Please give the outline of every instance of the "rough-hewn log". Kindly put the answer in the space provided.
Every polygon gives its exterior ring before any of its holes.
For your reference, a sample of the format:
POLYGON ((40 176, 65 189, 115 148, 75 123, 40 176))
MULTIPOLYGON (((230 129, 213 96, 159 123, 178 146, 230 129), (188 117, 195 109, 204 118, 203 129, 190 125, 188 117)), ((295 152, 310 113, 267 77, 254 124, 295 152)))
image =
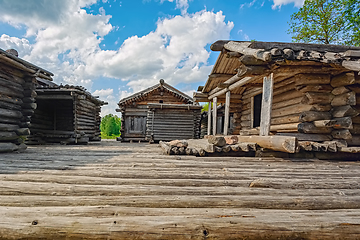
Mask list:
POLYGON ((339 86, 341 87, 334 88, 331 93, 336 96, 339 95, 350 92, 351 90, 348 88, 344 86, 339 86))
POLYGON ((359 113, 356 109, 352 108, 350 105, 346 105, 344 106, 335 107, 331 112, 332 116, 336 118, 347 117, 347 116, 354 117, 360 114, 359 113))
POLYGON ((330 75, 326 74, 298 74, 294 76, 296 85, 298 86, 301 85, 307 85, 310 83, 314 85, 324 84, 325 85, 330 83, 330 75))
POLYGON ((295 123, 282 124, 276 125, 271 125, 270 130, 271 131, 288 130, 296 130, 298 129, 298 125, 299 123, 297 122, 295 123))
POLYGON ((299 116, 299 121, 304 122, 310 122, 318 120, 328 120, 332 118, 331 113, 327 112, 311 111, 304 111, 306 112, 302 112, 299 116))
POLYGON ((333 139, 331 135, 327 134, 315 134, 297 133, 276 133, 276 135, 285 136, 292 136, 297 138, 299 142, 300 141, 314 141, 318 142, 325 141, 330 141, 333 139))
POLYGON ((356 75, 354 72, 347 72, 349 73, 344 73, 337 75, 333 77, 332 76, 331 82, 331 86, 333 87, 337 87, 349 85, 354 84, 356 81, 357 76, 356 75))
POLYGON ((4 109, 0 108, 0 117, 15 118, 14 121, 16 121, 16 119, 20 119, 23 116, 21 112, 19 111, 7 109, 4 109))
POLYGON ((0 142, 0 152, 4 153, 5 152, 12 152, 18 150, 19 147, 16 144, 12 143, 8 143, 0 142))
MULTIPOLYGON (((272 111, 272 118, 290 115, 298 113, 306 112, 311 111, 327 110, 328 108, 327 106, 319 105, 312 105, 300 104, 296 104, 296 105, 284 107, 285 108, 276 109, 272 111), (322 107, 327 107, 324 109, 322 109, 322 107)), ((325 114, 323 115, 326 115, 326 111, 325 114)), ((329 115, 331 115, 330 113, 329 115)))
POLYGON ((295 137, 279 136, 238 136, 238 139, 239 143, 242 142, 246 142, 255 143, 259 145, 261 147, 277 151, 292 153, 295 153, 297 145, 297 140, 295 137))
POLYGON ((304 97, 302 101, 303 104, 330 104, 333 99, 334 97, 335 96, 330 93, 323 93, 311 92, 307 92, 304 97))
POLYGON ((331 133, 333 137, 333 138, 340 139, 346 139, 344 140, 351 139, 352 137, 352 135, 348 129, 344 129, 346 130, 335 130, 331 132, 331 133))
POLYGON ((316 127, 332 127, 338 129, 352 129, 353 127, 352 121, 351 117, 345 117, 341 118, 337 118, 329 120, 318 120, 313 122, 316 127))
POLYGON ((350 106, 356 105, 356 96, 355 92, 348 92, 340 95, 335 96, 331 102, 331 105, 336 107, 337 106, 352 105, 350 106))
POLYGON ((350 130, 350 131, 353 135, 357 135, 360 134, 360 124, 353 124, 353 126, 350 130))
POLYGON ((303 93, 310 92, 325 92, 327 93, 332 91, 333 89, 334 88, 329 85, 300 85, 296 87, 296 91, 297 90, 303 93))
POLYGON ((271 53, 262 49, 254 49, 247 47, 251 44, 248 42, 234 42, 230 41, 224 45, 224 48, 230 51, 237 52, 238 52, 244 55, 250 55, 258 59, 266 62, 271 60, 271 53))
POLYGON ((360 146, 360 135, 352 135, 352 138, 348 139, 346 139, 347 145, 350 146, 360 146))
POLYGON ((212 153, 215 151, 215 145, 209 143, 207 139, 189 139, 188 141, 187 139, 188 145, 188 146, 194 148, 198 149, 202 149, 207 152, 212 153))
POLYGON ((0 131, 0 141, 10 141, 14 140, 18 138, 18 135, 14 132, 8 132, 0 131))
POLYGON ((299 114, 292 114, 294 115, 282 116, 276 118, 272 117, 271 122, 272 125, 284 124, 291 123, 299 122, 299 114))
POLYGON ((29 128, 18 128, 20 129, 16 129, 15 133, 19 136, 26 136, 30 135, 30 132, 29 128))
POLYGON ((313 123, 307 122, 303 122, 298 125, 298 131, 301 133, 318 133, 323 134, 330 133, 332 132, 332 128, 325 128, 327 127, 320 128, 316 127, 313 123))

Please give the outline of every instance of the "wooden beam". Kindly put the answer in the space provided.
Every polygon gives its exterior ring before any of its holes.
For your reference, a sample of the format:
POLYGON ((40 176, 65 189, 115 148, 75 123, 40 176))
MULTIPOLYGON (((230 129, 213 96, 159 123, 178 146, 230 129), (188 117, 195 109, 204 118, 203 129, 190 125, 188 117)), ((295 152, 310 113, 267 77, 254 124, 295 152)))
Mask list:
POLYGON ((208 122, 207 131, 207 135, 211 135, 211 121, 212 123, 211 118, 212 103, 210 100, 208 108, 208 122))
POLYGON ((229 122, 230 103, 230 96, 231 94, 229 90, 228 92, 226 92, 225 108, 224 125, 224 135, 227 135, 228 134, 229 122))
MULTIPOLYGON (((231 91, 246 84, 251 82, 254 79, 251 77, 245 77, 241 79, 237 78, 238 79, 238 81, 230 85, 228 88, 220 90, 221 91, 216 92, 208 97, 209 99, 213 99, 214 97, 218 97, 225 94, 227 91, 231 91)), ((236 76, 237 77, 237 75, 235 75, 234 78, 234 80, 236 76)))
POLYGON ((214 97, 213 100, 213 135, 216 135, 217 123, 217 97, 214 97))
POLYGON ((271 74, 270 77, 264 77, 263 84, 262 105, 261 111, 260 132, 260 136, 268 136, 270 131, 271 119, 272 100, 273 96, 273 74, 271 74))
POLYGON ((256 143, 257 144, 261 147, 277 151, 292 153, 295 153, 297 145, 297 141, 296 137, 286 136, 237 136, 238 138, 238 142, 256 143))

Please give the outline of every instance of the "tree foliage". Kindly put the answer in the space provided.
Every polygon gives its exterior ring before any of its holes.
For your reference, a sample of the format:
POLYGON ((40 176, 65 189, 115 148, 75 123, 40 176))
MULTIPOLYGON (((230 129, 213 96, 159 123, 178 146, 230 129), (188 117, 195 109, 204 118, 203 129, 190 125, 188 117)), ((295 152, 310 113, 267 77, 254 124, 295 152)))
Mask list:
POLYGON ((358 15, 359 13, 359 6, 360 0, 305 0, 303 7, 299 9, 299 11, 291 15, 291 19, 289 23, 290 27, 288 33, 292 35, 292 39, 296 42, 314 43, 333 44, 359 45, 359 24, 360 20, 358 15))
POLYGON ((121 121, 119 117, 115 115, 109 114, 105 116, 104 116, 101 121, 100 128, 101 132, 105 135, 110 136, 116 136, 120 134, 121 125, 121 121))

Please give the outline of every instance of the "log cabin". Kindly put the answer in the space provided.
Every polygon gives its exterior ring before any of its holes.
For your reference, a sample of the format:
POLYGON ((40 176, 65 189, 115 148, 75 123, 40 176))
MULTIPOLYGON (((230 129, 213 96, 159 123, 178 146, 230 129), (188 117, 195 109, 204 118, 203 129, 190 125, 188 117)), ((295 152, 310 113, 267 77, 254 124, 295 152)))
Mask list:
MULTIPOLYGON (((216 106, 220 103, 225 109, 225 118, 223 123, 224 135, 258 135, 263 136, 276 135, 296 137, 299 142, 298 150, 308 151, 359 152, 360 140, 360 47, 295 43, 226 41, 220 40, 211 45, 211 50, 220 52, 217 60, 204 86, 200 86, 198 91, 194 93, 194 100, 198 102, 209 102, 216 106), (232 114, 232 128, 230 128, 230 114, 232 114)), ((208 123, 207 135, 214 135, 218 133, 217 114, 218 107, 209 111, 208 118, 208 123)))
POLYGON ((86 144, 90 141, 101 141, 100 127, 101 119, 100 115, 101 107, 107 103, 98 99, 81 86, 59 85, 53 83, 45 80, 40 80, 36 86, 36 101, 37 107, 32 118, 30 128, 31 134, 27 139, 27 144, 33 144, 31 145, 50 143, 75 144, 86 144))
POLYGON ((120 100, 118 104, 119 108, 115 110, 121 113, 121 136, 119 140, 124 141, 152 141, 199 138, 200 132, 201 106, 190 97, 166 83, 162 78, 158 84, 120 100))
POLYGON ((24 139, 30 134, 29 127, 32 115, 37 106, 35 102, 36 95, 35 86, 38 80, 44 79, 50 82, 52 79, 53 74, 46 70, 32 64, 18 57, 18 52, 13 49, 5 50, 0 49, 0 152, 9 152, 21 150, 25 150, 26 146, 24 143, 24 139))

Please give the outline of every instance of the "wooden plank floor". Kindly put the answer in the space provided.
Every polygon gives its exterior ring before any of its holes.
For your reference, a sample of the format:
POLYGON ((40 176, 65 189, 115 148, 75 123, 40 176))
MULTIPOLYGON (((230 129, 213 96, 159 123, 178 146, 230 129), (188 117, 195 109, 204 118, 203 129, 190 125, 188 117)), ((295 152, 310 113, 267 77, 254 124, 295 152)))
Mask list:
POLYGON ((83 146, 62 146, 58 145, 29 147, 25 153, 0 154, 0 239, 360 239, 360 162, 340 161, 321 161, 314 159, 296 159, 227 157, 219 158, 215 157, 171 156, 163 155, 157 144, 136 143, 132 144, 108 141, 102 141, 83 146))

